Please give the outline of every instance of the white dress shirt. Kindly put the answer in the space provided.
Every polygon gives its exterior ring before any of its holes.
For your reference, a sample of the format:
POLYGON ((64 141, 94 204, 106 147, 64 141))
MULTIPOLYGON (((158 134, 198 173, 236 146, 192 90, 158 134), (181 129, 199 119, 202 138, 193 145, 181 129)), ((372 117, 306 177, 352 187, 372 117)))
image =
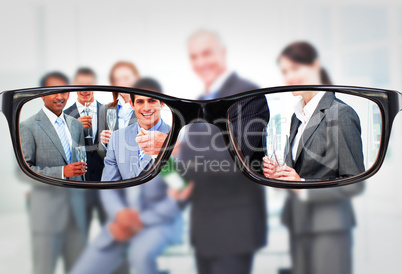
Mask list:
MULTIPOLYGON (((57 115, 44 106, 42 108, 45 114, 48 118, 56 131, 57 133, 56 120, 58 117, 57 115)), ((71 153, 72 151, 72 139, 71 134, 68 128, 66 121, 65 121, 63 113, 59 116, 59 117, 63 120, 66 134, 69 142, 71 153)), ((62 173, 61 175, 62 179, 65 179, 64 172, 64 166, 62 169, 62 173)))
MULTIPOLYGON (((299 126, 298 130, 293 142, 292 149, 292 159, 295 160, 300 140, 303 134, 306 127, 318 105, 323 96, 324 96, 325 92, 319 91, 306 105, 302 97, 300 99, 296 104, 294 108, 295 110, 295 114, 297 118, 301 123, 299 126)), ((308 190, 302 188, 298 193, 298 197, 303 201, 308 201, 308 190)), ((303 178, 300 180, 304 180, 303 178)))
POLYGON ((319 91, 306 105, 302 97, 300 99, 296 104, 294 108, 295 110, 295 114, 297 118, 301 123, 299 126, 298 130, 293 142, 292 149, 292 159, 295 160, 300 140, 303 134, 306 127, 318 105, 323 96, 324 96, 325 92, 319 91))
MULTIPOLYGON (((92 130, 93 142, 95 142, 95 140, 97 132, 97 102, 95 99, 90 105, 89 107, 91 111, 92 121, 92 130)), ((85 109, 86 107, 79 102, 77 100, 76 104, 80 117, 85 116, 85 109)))
POLYGON ((117 110, 118 118, 118 125, 119 129, 127 127, 134 111, 131 106, 129 101, 127 104, 121 96, 119 96, 118 103, 118 112, 117 110))

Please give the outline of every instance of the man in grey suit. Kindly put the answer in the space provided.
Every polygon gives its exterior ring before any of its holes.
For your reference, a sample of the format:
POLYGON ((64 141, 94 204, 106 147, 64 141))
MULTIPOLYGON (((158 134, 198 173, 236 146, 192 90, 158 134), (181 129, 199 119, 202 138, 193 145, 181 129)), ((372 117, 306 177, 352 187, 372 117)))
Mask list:
MULTIPOLYGON (((323 189, 295 190, 290 191, 282 213, 282 222, 288 227, 290 235, 293 274, 345 274, 352 273, 352 229, 356 224, 354 212, 350 198, 362 192, 364 187, 364 182, 347 186, 323 189)), ((299 119, 299 113, 292 115, 290 134, 290 148, 286 160, 287 167, 273 174, 269 170, 264 168, 264 174, 268 177, 284 180, 324 180, 348 177, 364 172, 360 121, 355 111, 349 106, 336 98, 333 92, 316 92, 310 102, 317 105, 300 137, 296 137, 299 133, 302 124, 299 119), (297 138, 301 141, 296 143, 297 138)))
MULTIPOLYGON (((101 192, 101 197, 108 216, 108 221, 95 241, 88 247, 72 270, 72 274, 111 273, 118 268, 124 259, 124 255, 128 249, 128 260, 135 273, 148 274, 159 274, 156 259, 168 245, 176 243, 180 240, 182 232, 182 222, 180 202, 175 199, 175 194, 167 186, 162 177, 158 176, 146 184, 124 189, 105 190, 101 192)), ((138 118, 138 122, 125 128, 119 129, 113 133, 109 143, 102 177, 102 181, 112 181, 135 178, 154 164, 152 156, 142 153, 137 143, 136 136, 156 131, 168 134, 171 128, 160 118, 160 112, 164 104, 153 98, 137 95, 132 95, 132 106, 138 118)), ((155 87, 156 82, 149 79, 141 79, 137 84, 145 80, 148 87, 155 87)), ((160 90, 158 87, 151 90, 160 90)))
MULTIPOLYGON (((73 265, 83 249, 86 241, 86 230, 84 196, 84 190, 62 188, 35 182, 29 196, 29 208, 34 274, 53 274, 59 254, 63 256, 65 270, 68 271, 73 265)), ((86 173, 86 163, 76 162, 75 146, 84 145, 83 127, 81 123, 75 119, 62 113, 64 107, 69 97, 69 93, 60 93, 42 97, 45 105, 37 114, 20 123, 21 143, 23 152, 26 162, 33 171, 47 176, 69 180, 81 181, 81 176, 86 173)), ((67 84, 65 76, 57 72, 46 75, 42 81, 45 86, 67 84)))

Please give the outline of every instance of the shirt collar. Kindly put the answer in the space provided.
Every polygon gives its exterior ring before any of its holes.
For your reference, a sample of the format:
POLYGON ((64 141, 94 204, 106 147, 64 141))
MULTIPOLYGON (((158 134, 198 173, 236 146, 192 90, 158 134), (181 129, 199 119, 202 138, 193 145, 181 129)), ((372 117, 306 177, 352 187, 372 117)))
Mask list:
POLYGON ((130 102, 127 102, 127 104, 121 96, 119 96, 118 100, 118 104, 117 106, 120 111, 122 109, 124 113, 133 111, 132 107, 131 106, 130 102))
POLYGON ((223 73, 215 80, 207 91, 209 93, 206 93, 206 97, 211 97, 217 93, 222 87, 225 82, 229 77, 232 72, 229 70, 227 70, 223 73))
MULTIPOLYGON (((91 109, 92 113, 97 113, 97 104, 96 106, 97 101, 95 100, 90 104, 89 108, 91 109)), ((77 108, 79 113, 81 114, 84 110, 86 107, 77 100, 76 103, 77 108)))
MULTIPOLYGON (((152 127, 147 131, 158 131, 162 123, 162 119, 160 117, 158 121, 153 127, 152 127)), ((138 133, 141 132, 141 126, 140 128, 139 123, 137 123, 137 127, 138 133)))
POLYGON ((311 117, 325 93, 324 91, 320 91, 306 104, 305 105, 304 101, 302 97, 300 97, 300 100, 296 103, 294 108, 296 117, 302 122, 306 122, 310 120, 311 117))
POLYGON ((54 125, 56 121, 57 118, 60 117, 66 125, 66 121, 65 121, 63 113, 59 116, 58 116, 48 109, 47 107, 43 106, 43 108, 42 108, 45 114, 49 119, 52 125, 54 125))

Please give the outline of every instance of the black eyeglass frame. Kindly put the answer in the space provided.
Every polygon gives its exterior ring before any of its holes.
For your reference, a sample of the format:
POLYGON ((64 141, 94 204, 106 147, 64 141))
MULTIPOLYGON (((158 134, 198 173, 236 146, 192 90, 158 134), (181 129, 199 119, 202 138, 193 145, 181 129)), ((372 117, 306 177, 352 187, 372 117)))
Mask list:
POLYGON ((34 179, 52 185, 78 188, 99 189, 122 188, 142 184, 154 178, 161 170, 171 154, 181 129, 186 125, 197 122, 206 122, 216 125, 221 131, 225 142, 233 159, 243 174, 253 181, 266 186, 291 189, 335 187, 354 183, 365 180, 374 175, 380 168, 385 158, 393 122, 396 116, 402 109, 402 94, 397 91, 364 87, 346 86, 284 86, 258 89, 247 91, 231 96, 209 100, 192 100, 179 98, 146 90, 131 88, 108 86, 69 86, 34 88, 4 91, 0 95, 0 110, 5 116, 9 126, 13 147, 19 166, 25 174, 34 179), (80 91, 98 91, 127 93, 156 98, 166 104, 172 112, 173 120, 171 130, 166 141, 166 146, 155 162, 155 167, 149 171, 136 178, 119 181, 101 182, 84 182, 70 181, 49 177, 35 172, 29 168, 25 161, 20 143, 19 120, 19 115, 24 104, 31 100, 39 97, 58 93, 80 91), (230 134, 228 115, 231 107, 240 100, 251 97, 273 93, 297 91, 324 91, 348 94, 366 98, 377 104, 381 113, 381 140, 378 155, 373 165, 366 171, 358 175, 340 179, 304 183, 295 181, 284 181, 266 178, 254 173, 244 162, 239 153, 230 134), (226 118, 227 122, 223 122, 226 118))

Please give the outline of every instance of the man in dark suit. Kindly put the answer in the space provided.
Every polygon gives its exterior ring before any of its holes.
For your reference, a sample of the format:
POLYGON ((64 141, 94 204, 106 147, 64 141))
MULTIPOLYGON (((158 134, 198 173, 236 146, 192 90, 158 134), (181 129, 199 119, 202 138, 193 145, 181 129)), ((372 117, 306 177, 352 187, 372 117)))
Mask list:
MULTIPOLYGON (((29 195, 29 205, 30 225, 32 241, 33 273, 50 274, 54 272, 58 257, 62 254, 65 271, 68 272, 79 256, 85 245, 87 234, 85 218, 84 201, 85 190, 56 187, 32 181, 33 185, 29 195)), ((26 162, 33 171, 44 175, 61 179, 80 181, 82 176, 86 173, 86 163, 76 162, 75 146, 84 144, 83 125, 75 119, 67 115, 63 115, 63 109, 69 97, 69 93, 60 93, 42 97, 44 105, 40 111, 20 124, 21 144, 26 162)), ((67 79, 64 75, 58 72, 54 72, 46 75, 41 82, 42 86, 67 85, 67 79)))
MULTIPOLYGON (((238 274, 251 273, 254 254, 258 249, 266 245, 267 229, 267 217, 265 195, 265 189, 261 186, 250 181, 236 167, 230 156, 220 132, 217 128, 209 124, 194 124, 189 126, 187 138, 181 145, 180 155, 183 161, 189 168, 186 175, 188 179, 194 181, 194 187, 191 199, 192 204, 191 213, 191 241, 195 249, 198 272, 202 274, 219 274, 223 273, 238 274), (222 167, 218 172, 214 166, 208 165, 212 161, 218 161, 222 167)), ((256 89, 256 85, 239 77, 236 73, 229 71, 226 66, 226 51, 219 38, 215 33, 208 31, 199 31, 191 36, 188 41, 189 56, 194 72, 199 76, 205 87, 205 92, 199 99, 210 99, 232 95, 244 91, 256 89)), ((268 108, 265 100, 258 100, 256 107, 261 108, 262 117, 268 118, 268 108)), ((237 114, 232 112, 229 116, 233 117, 237 114)))
MULTIPOLYGON (((94 97, 94 91, 81 91, 77 93, 77 101, 63 112, 77 119, 83 123, 86 148, 87 160, 87 171, 85 179, 88 181, 100 181, 104 165, 103 161, 99 156, 97 152, 97 148, 100 136, 99 131, 99 110, 101 105, 94 97), (86 116, 85 111, 85 103, 89 103, 91 104, 89 106, 92 116, 86 116)), ((92 212, 96 210, 101 224, 105 223, 106 217, 105 211, 103 208, 100 198, 99 190, 86 190, 86 200, 88 223, 88 228, 92 218, 92 212)), ((83 67, 78 69, 75 75, 74 85, 96 85, 96 77, 95 73, 92 69, 83 67)))

